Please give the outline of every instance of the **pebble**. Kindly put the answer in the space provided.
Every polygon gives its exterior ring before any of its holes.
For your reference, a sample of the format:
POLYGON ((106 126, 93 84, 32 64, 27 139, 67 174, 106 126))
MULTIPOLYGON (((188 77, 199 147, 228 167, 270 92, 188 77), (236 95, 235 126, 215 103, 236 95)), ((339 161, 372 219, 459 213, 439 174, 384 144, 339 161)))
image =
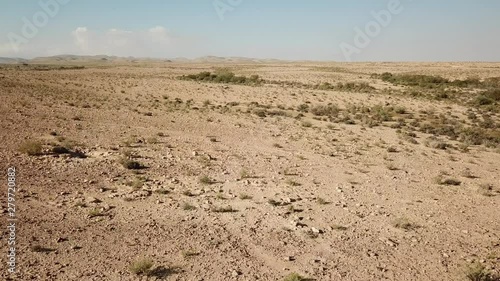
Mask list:
POLYGON ((241 275, 241 272, 237 271, 238 270, 233 270, 231 274, 233 278, 234 277, 239 277, 237 276, 241 275))

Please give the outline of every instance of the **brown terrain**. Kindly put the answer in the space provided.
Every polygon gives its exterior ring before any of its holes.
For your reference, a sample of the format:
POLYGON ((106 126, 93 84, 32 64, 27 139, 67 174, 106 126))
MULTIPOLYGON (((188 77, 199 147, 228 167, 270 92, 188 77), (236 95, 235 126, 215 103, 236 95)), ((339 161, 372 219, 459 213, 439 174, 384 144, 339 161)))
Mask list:
POLYGON ((499 280, 500 259, 500 63, 364 63, 260 62, 194 63, 169 61, 140 63, 82 63, 77 67, 66 64, 0 65, 0 126, 2 185, 1 207, 2 219, 2 270, 7 263, 7 168, 16 167, 16 236, 17 274, 1 270, 1 280, 433 280, 499 280))

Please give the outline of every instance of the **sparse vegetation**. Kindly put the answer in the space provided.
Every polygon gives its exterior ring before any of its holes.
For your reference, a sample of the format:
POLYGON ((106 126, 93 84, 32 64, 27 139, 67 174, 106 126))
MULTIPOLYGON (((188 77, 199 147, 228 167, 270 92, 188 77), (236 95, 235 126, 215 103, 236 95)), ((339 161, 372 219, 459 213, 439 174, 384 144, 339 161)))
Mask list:
POLYGON ((165 195, 170 193, 170 191, 169 190, 162 188, 158 188, 160 189, 153 190, 155 191, 153 192, 161 195, 165 195))
POLYGON ((319 105, 311 108, 310 111, 313 114, 317 116, 325 116, 332 117, 337 117, 340 111, 340 110, 337 106, 333 105, 319 105))
POLYGON ((247 170, 246 169, 242 169, 240 172, 240 179, 245 179, 252 178, 252 177, 251 173, 247 170))
POLYGON ((483 265, 479 263, 474 263, 474 264, 468 267, 465 273, 467 279, 471 281, 498 281, 500 280, 500 276, 495 275, 483 265))
POLYGON ((196 207, 195 206, 188 203, 183 203, 182 205, 182 209, 187 211, 191 211, 196 210, 196 207))
POLYGON ((206 175, 204 175, 199 178, 199 182, 202 184, 207 185, 213 184, 213 180, 208 176, 206 175))
POLYGON ((201 254, 198 251, 190 250, 186 251, 184 251, 182 252, 182 256, 186 259, 187 259, 198 256, 201 254))
POLYGON ((393 221, 393 225, 394 227, 406 230, 412 230, 418 228, 418 225, 415 224, 411 222, 406 218, 399 218, 393 221))
POLYGON ((348 228, 344 226, 340 225, 333 225, 332 228, 333 230, 342 231, 346 231, 348 228))
POLYGON ((239 198, 242 200, 251 200, 253 197, 247 194, 243 193, 239 195, 239 198))
POLYGON ((461 185, 461 181, 451 178, 443 178, 443 176, 439 176, 435 178, 435 182, 440 185, 457 186, 461 185))
POLYGON ((137 170, 144 169, 145 167, 143 164, 137 161, 124 157, 120 159, 120 164, 125 168, 131 170, 137 170))
POLYGON ((387 163, 386 165, 387 169, 391 171, 396 171, 400 169, 395 165, 396 164, 391 163, 387 163))
POLYGON ((330 203, 326 200, 322 198, 317 198, 317 203, 321 205, 326 205, 330 203))
POLYGON ((133 181, 127 182, 127 185, 132 187, 132 188, 137 190, 142 188, 143 187, 146 180, 144 178, 140 177, 135 177, 133 181))
POLYGON ((227 206, 217 207, 212 207, 211 210, 216 213, 229 213, 236 212, 236 211, 232 206, 228 205, 227 206))
POLYGON ((290 186, 297 187, 297 186, 301 186, 301 184, 300 183, 290 179, 286 181, 286 184, 290 186))
POLYGON ((485 183, 479 185, 479 189, 478 189, 481 194, 488 197, 492 197, 498 194, 500 194, 500 190, 495 190, 494 185, 485 183))
POLYGON ((26 154, 30 156, 35 156, 42 155, 43 151, 43 144, 39 141, 27 141, 20 145, 18 149, 19 152, 26 154))
POLYGON ((31 247, 31 249, 33 252, 42 253, 46 253, 55 251, 54 249, 46 247, 39 245, 35 245, 31 247))
POLYGON ((292 273, 290 274, 283 279, 283 281, 306 281, 307 279, 296 273, 292 273))
POLYGON ((214 73, 206 71, 196 74, 184 75, 178 78, 182 80, 191 80, 203 82, 223 83, 232 84, 255 85, 261 85, 264 81, 257 75, 252 75, 249 77, 241 76, 237 76, 232 72, 227 69, 219 69, 214 73))
POLYGON ((133 274, 140 275, 149 275, 152 269, 154 264, 152 260, 153 259, 145 258, 133 262, 130 264, 129 269, 133 274))
MULTIPOLYGON (((31 73, 20 65, 0 66, 0 86, 7 116, 2 125, 12 133, 2 135, 6 149, 0 152, 9 165, 19 166, 19 199, 25 203, 21 214, 32 222, 24 225, 23 233, 34 233, 30 243, 57 247, 56 253, 48 253, 42 245, 26 251, 26 261, 37 260, 32 269, 19 267, 22 277, 48 269, 56 279, 71 279, 73 271, 42 257, 68 253, 84 262, 89 249, 98 244, 105 247, 125 237, 123 244, 132 250, 145 245, 143 253, 120 251, 119 267, 109 274, 101 265, 91 272, 96 276, 147 280, 248 279, 279 279, 298 269, 319 279, 354 278, 365 280, 380 278, 423 279, 432 276, 443 279, 495 280, 499 255, 493 238, 498 225, 494 219, 496 202, 500 197, 497 174, 500 146, 499 97, 500 79, 485 78, 499 74, 500 68, 496 63, 402 63, 334 64, 330 67, 315 67, 321 63, 202 63, 198 64, 130 62, 123 60, 119 65, 93 66, 68 76, 62 71, 31 73), (335 262, 321 249, 340 243, 358 263, 335 262), (271 245, 271 254, 281 260, 259 273, 261 249, 271 245), (202 71, 211 65, 231 67, 193 76, 185 81, 175 80, 178 75, 202 71), (154 264, 128 269, 134 259, 153 252, 154 264), (390 262, 406 259, 418 265, 418 270, 405 271, 406 267, 391 266, 390 262), (244 261, 222 269, 206 268, 210 262, 227 265, 240 255, 245 255, 244 261), (44 201, 48 206, 55 223, 47 223, 47 215, 38 215, 44 201), (167 261, 187 267, 177 272, 157 265, 167 261), (400 73, 387 75, 385 83, 378 75, 370 78, 369 72, 390 70, 400 73), (475 261, 480 265, 466 273, 456 263, 471 264, 475 261), (77 239, 86 230, 92 230, 94 240, 77 239), (253 238, 266 239, 256 248, 247 243, 253 238), (136 240, 142 235, 158 235, 141 243, 136 240), (85 152, 89 158, 75 158, 77 151, 85 152), (470 74, 478 74, 478 78, 464 79, 470 74), (419 254, 432 251, 430 257, 419 254)), ((109 255, 95 255, 95 263, 104 264, 109 255)), ((90 265, 77 264, 74 270, 85 272, 90 265)), ((309 280, 297 274, 290 274, 289 280, 309 280)))
POLYGON ((88 217, 91 218, 103 216, 104 214, 100 209, 96 208, 92 209, 91 209, 88 214, 88 217))
POLYGON ((309 121, 304 121, 300 124, 304 127, 309 128, 313 126, 313 124, 309 121))

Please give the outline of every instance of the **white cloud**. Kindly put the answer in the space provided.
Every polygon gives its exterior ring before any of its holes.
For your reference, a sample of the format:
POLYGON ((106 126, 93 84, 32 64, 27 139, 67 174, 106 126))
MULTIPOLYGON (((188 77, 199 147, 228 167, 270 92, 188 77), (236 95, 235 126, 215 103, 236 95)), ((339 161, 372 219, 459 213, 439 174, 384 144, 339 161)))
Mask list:
POLYGON ((145 57, 167 58, 184 56, 191 57, 201 56, 206 54, 206 44, 202 44, 191 38, 176 35, 163 26, 154 26, 150 28, 138 30, 126 30, 115 27, 105 30, 97 30, 83 26, 79 26, 64 35, 59 34, 54 37, 45 37, 41 35, 25 44, 23 44, 17 54, 13 51, 8 41, 0 41, 0 56, 32 58, 38 56, 50 56, 60 54, 91 55, 98 55, 102 54, 107 55, 145 57))
POLYGON ((162 26, 156 26, 145 30, 136 30, 132 31, 115 28, 104 31, 97 31, 91 30, 85 27, 79 27, 72 32, 75 46, 78 51, 77 54, 85 54, 89 55, 101 54, 123 56, 148 57, 162 57, 177 56, 179 52, 184 53, 191 48, 187 46, 188 40, 175 36, 166 28, 162 26))
POLYGON ((85 27, 79 27, 71 33, 74 39, 75 45, 79 48, 84 52, 88 51, 89 45, 89 33, 87 28, 85 27))

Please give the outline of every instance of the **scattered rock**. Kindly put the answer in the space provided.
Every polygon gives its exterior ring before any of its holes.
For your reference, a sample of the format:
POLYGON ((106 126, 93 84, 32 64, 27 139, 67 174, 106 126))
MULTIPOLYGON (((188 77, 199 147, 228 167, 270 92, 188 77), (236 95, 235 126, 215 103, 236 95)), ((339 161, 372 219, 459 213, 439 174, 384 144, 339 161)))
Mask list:
POLYGON ((102 201, 94 197, 88 197, 87 200, 88 203, 94 203, 98 204, 96 203, 101 203, 102 201))

